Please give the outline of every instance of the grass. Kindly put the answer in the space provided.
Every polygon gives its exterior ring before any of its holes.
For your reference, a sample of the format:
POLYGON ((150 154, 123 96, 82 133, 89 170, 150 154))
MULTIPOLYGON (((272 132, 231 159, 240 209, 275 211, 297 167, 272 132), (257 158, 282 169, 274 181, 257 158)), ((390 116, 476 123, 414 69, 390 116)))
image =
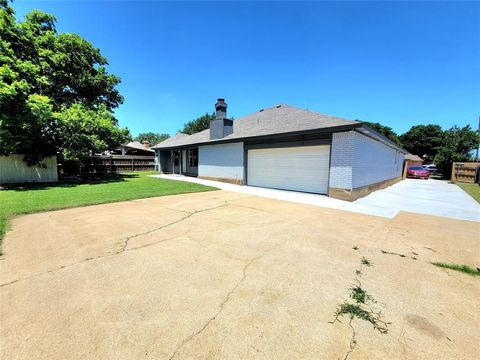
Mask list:
POLYGON ((361 264, 366 266, 369 267, 373 265, 373 263, 369 260, 364 257, 362 257, 361 260, 361 264))
POLYGON ((367 300, 368 301, 374 301, 373 297, 370 295, 363 289, 359 286, 356 286, 350 289, 350 297, 358 304, 365 304, 367 300))
POLYGON ((467 265, 442 263, 443 262, 432 262, 433 265, 443 268, 445 268, 465 273, 474 276, 480 276, 480 271, 471 267, 467 265))
POLYGON ((480 185, 475 183, 461 183, 457 182, 456 184, 460 187, 478 202, 480 203, 480 185))
POLYGON ((344 315, 348 315, 351 319, 355 318, 355 317, 369 322, 373 325, 374 329, 378 330, 380 333, 385 334, 388 332, 388 323, 387 323, 381 319, 381 314, 370 311, 364 309, 358 304, 342 303, 335 313, 335 321, 338 321, 338 318, 344 315))
POLYGON ((215 190, 214 188, 192 183, 163 179, 153 178, 146 175, 155 174, 151 172, 139 173, 115 174, 79 181, 61 182, 57 183, 29 184, 5 186, 0 192, 0 248, 2 239, 8 227, 8 220, 15 215, 90 205, 169 195, 215 190))

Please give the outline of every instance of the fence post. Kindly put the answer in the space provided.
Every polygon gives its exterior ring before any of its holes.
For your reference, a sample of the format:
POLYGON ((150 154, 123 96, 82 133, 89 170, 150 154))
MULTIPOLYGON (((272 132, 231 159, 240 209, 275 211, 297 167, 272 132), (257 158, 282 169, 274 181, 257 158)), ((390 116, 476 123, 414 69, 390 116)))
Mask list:
POLYGON ((453 183, 457 182, 456 181, 456 164, 454 161, 452 164, 451 181, 453 183))

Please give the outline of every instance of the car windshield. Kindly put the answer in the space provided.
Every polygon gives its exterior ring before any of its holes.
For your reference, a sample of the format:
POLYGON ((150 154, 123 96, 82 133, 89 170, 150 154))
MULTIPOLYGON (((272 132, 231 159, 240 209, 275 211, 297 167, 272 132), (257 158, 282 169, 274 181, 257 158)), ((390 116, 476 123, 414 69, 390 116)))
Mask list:
POLYGON ((419 166, 413 166, 408 168, 411 170, 423 170, 425 169, 419 166))

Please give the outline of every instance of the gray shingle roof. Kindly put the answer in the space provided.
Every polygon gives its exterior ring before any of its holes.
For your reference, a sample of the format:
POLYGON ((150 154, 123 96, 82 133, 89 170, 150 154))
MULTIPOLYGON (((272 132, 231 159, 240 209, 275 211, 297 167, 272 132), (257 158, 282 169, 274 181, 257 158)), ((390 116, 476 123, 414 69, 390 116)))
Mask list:
POLYGON ((147 148, 141 143, 137 141, 133 141, 123 146, 130 148, 145 151, 153 152, 155 151, 150 148, 147 148))
MULTIPOLYGON (((359 122, 322 114, 286 105, 278 105, 273 107, 264 109, 250 115, 237 119, 233 121, 233 133, 220 140, 230 140, 277 134, 305 131, 339 126, 360 124, 359 122)), ((210 133, 208 129, 192 135, 188 135, 180 133, 160 143, 153 147, 155 149, 206 143, 219 140, 210 140, 210 133)))

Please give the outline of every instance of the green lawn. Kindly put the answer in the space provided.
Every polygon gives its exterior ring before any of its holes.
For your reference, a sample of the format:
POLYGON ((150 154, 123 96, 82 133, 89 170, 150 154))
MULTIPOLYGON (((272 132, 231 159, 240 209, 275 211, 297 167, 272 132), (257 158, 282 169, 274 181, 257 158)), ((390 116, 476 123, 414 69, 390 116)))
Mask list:
POLYGON ((31 184, 19 186, 8 186, 0 191, 0 255, 1 253, 1 241, 7 229, 8 220, 15 215, 95 204, 114 202, 143 198, 188 193, 215 190, 214 188, 192 183, 148 177, 149 173, 131 173, 127 174, 118 174, 82 181, 53 183, 49 184, 31 184))
POLYGON ((480 187, 478 184, 474 183, 463 183, 457 182, 456 184, 460 187, 466 192, 473 197, 476 201, 480 203, 480 187))

